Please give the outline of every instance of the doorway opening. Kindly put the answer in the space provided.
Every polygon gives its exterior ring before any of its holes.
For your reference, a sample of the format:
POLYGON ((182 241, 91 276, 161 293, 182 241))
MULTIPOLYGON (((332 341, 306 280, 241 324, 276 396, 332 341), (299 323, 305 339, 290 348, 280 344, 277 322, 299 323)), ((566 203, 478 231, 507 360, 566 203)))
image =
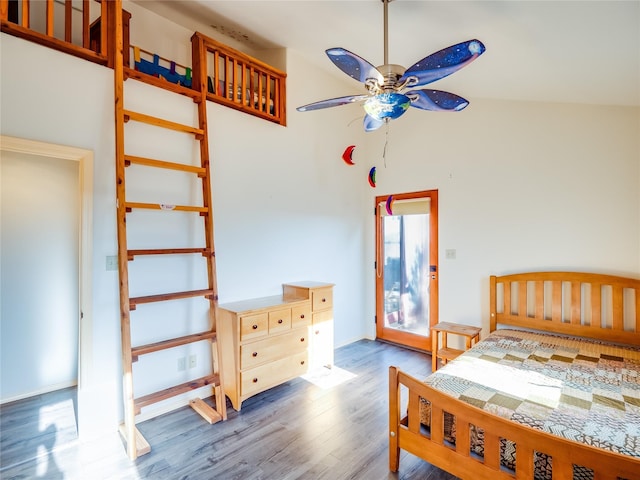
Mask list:
POLYGON ((377 338, 424 351, 430 351, 430 327, 438 322, 438 274, 437 213, 438 199, 437 190, 431 190, 376 197, 376 334, 377 338))
MULTIPOLYGON (((77 162, 76 200, 78 205, 77 224, 77 308, 73 309, 77 316, 77 338, 67 339, 77 345, 77 387, 69 387, 69 381, 58 384, 49 384, 45 381, 18 389, 10 396, 0 399, 3 404, 67 387, 65 395, 68 395, 68 387, 75 390, 76 419, 78 435, 91 422, 90 407, 83 402, 83 392, 87 385, 91 367, 92 311, 92 224, 93 196, 93 152, 88 150, 7 136, 0 136, 0 152, 3 156, 21 158, 27 163, 31 157, 36 161, 70 161, 77 162)), ((51 237, 42 221, 33 232, 33 242, 49 242, 51 237)), ((40 371, 56 363, 50 358, 39 359, 40 371)), ((48 293, 38 289, 28 292, 34 302, 38 302, 39 293, 48 293)), ((40 208, 45 212, 50 208, 54 208, 55 202, 41 202, 40 208)), ((50 290, 60 287, 59 282, 51 281, 50 290)), ((49 269, 54 277, 60 271, 53 267, 49 269)), ((2 369, 12 366, 3 362, 2 369)), ((49 305, 51 309, 56 305, 49 305)), ((41 376, 46 379, 46 375, 41 376)))

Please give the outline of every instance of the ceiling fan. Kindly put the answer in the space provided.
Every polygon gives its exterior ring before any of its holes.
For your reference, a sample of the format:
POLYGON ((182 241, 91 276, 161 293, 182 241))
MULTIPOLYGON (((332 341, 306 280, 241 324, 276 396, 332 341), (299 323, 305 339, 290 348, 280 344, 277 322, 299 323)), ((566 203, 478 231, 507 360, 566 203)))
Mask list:
POLYGON ((325 51, 329 58, 338 68, 351 77, 365 85, 368 93, 341 97, 314 102, 297 108, 301 112, 314 110, 360 102, 364 102, 364 129, 368 132, 372 131, 405 113, 409 106, 425 110, 438 111, 459 111, 465 108, 469 103, 466 99, 448 92, 430 89, 416 89, 452 74, 472 62, 485 51, 485 47, 479 40, 473 39, 440 50, 422 59, 406 70, 402 66, 388 63, 388 3, 393 0, 381 0, 384 5, 384 64, 376 67, 357 55, 343 48, 331 48, 325 51))

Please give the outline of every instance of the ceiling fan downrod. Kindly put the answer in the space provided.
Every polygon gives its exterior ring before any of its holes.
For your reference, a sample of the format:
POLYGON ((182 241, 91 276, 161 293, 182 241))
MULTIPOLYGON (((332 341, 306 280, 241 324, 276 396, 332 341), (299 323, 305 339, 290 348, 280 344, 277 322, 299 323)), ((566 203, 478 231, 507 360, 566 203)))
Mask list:
POLYGON ((384 64, 377 67, 378 71, 383 75, 384 81, 383 85, 379 85, 379 90, 387 92, 391 92, 396 90, 396 81, 401 77, 405 70, 405 69, 402 65, 389 64, 388 57, 388 5, 392 0, 381 0, 383 4, 383 9, 384 13, 383 18, 384 44, 384 49, 383 56, 384 64))
POLYGON ((388 63, 388 4, 393 0, 382 0, 384 9, 383 23, 384 35, 384 57, 383 55, 384 64, 387 65, 388 63))

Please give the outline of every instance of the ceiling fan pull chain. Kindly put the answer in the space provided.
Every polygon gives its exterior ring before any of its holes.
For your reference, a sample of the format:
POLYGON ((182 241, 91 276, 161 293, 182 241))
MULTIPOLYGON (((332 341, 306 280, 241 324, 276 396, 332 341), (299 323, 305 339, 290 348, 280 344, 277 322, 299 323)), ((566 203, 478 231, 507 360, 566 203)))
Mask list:
POLYGON ((387 167, 386 162, 386 152, 388 143, 389 127, 389 123, 387 120, 386 125, 385 138, 385 142, 383 150, 383 161, 385 169, 387 167))
POLYGON ((356 121, 360 120, 363 117, 359 116, 357 117, 356 117, 348 123, 347 127, 349 127, 356 121))

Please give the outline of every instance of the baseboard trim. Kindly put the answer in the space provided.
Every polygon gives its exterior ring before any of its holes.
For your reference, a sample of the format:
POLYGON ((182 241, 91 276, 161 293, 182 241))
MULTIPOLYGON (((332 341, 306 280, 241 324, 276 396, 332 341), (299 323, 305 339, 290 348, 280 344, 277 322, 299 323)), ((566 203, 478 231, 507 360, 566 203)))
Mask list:
POLYGON ((40 389, 33 391, 5 398, 0 399, 0 405, 36 396, 71 387, 78 387, 77 379, 69 382, 64 382, 57 384, 46 386, 40 389))

